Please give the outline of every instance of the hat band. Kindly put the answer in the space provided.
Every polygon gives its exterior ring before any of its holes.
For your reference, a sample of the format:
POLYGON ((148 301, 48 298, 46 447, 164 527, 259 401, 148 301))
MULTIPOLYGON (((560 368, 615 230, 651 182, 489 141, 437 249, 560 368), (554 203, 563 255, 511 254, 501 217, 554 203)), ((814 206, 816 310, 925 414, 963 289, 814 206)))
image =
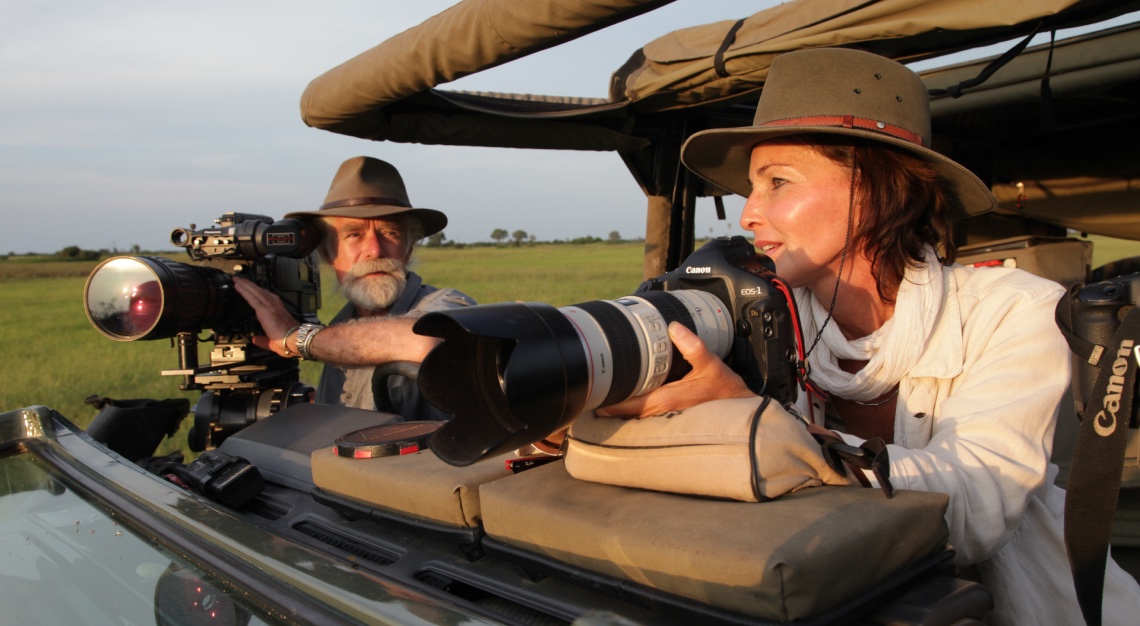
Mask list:
POLYGON ((411 208, 410 203, 402 200, 378 197, 361 197, 335 201, 326 203, 320 206, 319 210, 325 210, 349 206, 366 205, 390 205, 411 208))
POLYGON ((814 116, 794 118, 788 118, 766 122, 758 125, 762 127, 781 126, 827 126, 866 130, 887 134, 925 148, 925 143, 921 135, 907 129, 880 121, 848 115, 833 115, 831 116, 814 116))

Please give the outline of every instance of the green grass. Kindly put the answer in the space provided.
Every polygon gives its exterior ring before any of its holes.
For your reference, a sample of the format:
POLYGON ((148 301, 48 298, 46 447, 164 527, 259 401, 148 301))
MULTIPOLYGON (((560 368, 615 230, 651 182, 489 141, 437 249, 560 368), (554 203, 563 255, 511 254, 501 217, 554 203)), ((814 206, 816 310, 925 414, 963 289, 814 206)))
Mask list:
POLYGON ((1096 268, 1108 262, 1140 255, 1140 242, 1122 239, 1117 239, 1100 236, 1091 236, 1088 238, 1094 242, 1093 250, 1092 267, 1096 268))
POLYGON ((0 342, 10 348, 0 360, 0 412, 40 404, 54 409, 84 427, 98 412, 83 402, 88 395, 96 395, 120 399, 181 397, 196 398, 197 394, 178 391, 176 378, 159 376, 159 370, 177 368, 177 356, 167 340, 127 343, 113 341, 103 337, 87 322, 82 303, 84 279, 67 277, 30 279, 2 283, 5 305, 0 313, 0 342))
POLYGON ((515 247, 472 247, 459 250, 447 248, 421 248, 417 250, 413 268, 433 285, 456 287, 482 303, 513 301, 545 302, 559 307, 586 300, 615 298, 632 292, 641 281, 643 244, 622 244, 542 245, 515 247))

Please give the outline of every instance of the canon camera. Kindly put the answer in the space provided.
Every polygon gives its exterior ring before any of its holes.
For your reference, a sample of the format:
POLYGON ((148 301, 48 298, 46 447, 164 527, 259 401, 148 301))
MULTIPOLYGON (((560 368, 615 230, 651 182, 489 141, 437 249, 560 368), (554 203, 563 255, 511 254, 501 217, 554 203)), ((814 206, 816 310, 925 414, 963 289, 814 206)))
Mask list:
POLYGON ((614 300, 597 300, 559 308, 540 303, 503 303, 432 312, 416 321, 414 332, 444 339, 424 360, 419 370, 419 386, 426 399, 455 416, 433 435, 429 446, 443 461, 455 465, 467 465, 484 457, 533 443, 570 424, 579 414, 644 394, 684 375, 691 369, 670 342, 666 329, 671 322, 683 323, 745 380, 751 390, 783 402, 794 400, 796 360, 793 326, 785 289, 776 276, 771 262, 742 237, 721 237, 702 246, 677 269, 642 283, 634 294, 614 300))
MULTIPOLYGON (((1132 274, 1083 286, 1067 295, 1058 306, 1058 323, 1072 345, 1075 339, 1089 346, 1112 346, 1114 337, 1126 313, 1140 302, 1140 274, 1132 274), (1070 312, 1064 313, 1066 305, 1070 312)), ((1074 348, 1072 387, 1078 414, 1083 414, 1087 410, 1096 411, 1096 406, 1090 409, 1085 405, 1093 395, 1096 381, 1101 369, 1118 357, 1115 353, 1102 355, 1090 362, 1090 356, 1074 348)), ((1129 422, 1128 427, 1133 428, 1140 426, 1135 409, 1132 415, 1124 416, 1129 422)), ((1130 354, 1126 358, 1137 358, 1130 354)))
POLYGON ((179 354, 179 370, 165 370, 161 374, 184 376, 180 389, 204 391, 195 408, 195 425, 190 437, 190 448, 197 451, 212 449, 230 434, 295 402, 305 400, 312 389, 300 383, 297 361, 283 358, 252 345, 252 337, 261 332, 255 313, 234 289, 232 275, 244 277, 279 296, 295 317, 315 323, 320 303, 320 272, 314 251, 320 238, 314 227, 295 219, 276 221, 261 215, 226 213, 209 228, 175 228, 170 243, 185 249, 193 262, 183 263, 159 256, 124 256, 108 259, 95 268, 85 284, 84 301, 87 317, 99 332, 117 342, 176 338, 179 354), (198 334, 207 329, 214 331, 207 340, 214 343, 207 366, 199 366, 198 334))

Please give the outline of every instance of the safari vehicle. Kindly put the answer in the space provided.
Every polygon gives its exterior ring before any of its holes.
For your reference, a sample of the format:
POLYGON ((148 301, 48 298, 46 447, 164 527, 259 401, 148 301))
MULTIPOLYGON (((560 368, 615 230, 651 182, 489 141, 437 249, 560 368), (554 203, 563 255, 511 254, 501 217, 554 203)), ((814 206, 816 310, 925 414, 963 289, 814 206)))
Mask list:
MULTIPOLYGON (((338 437, 393 421, 391 414, 284 401, 276 379, 250 410, 257 414, 186 466, 154 466, 129 444, 103 444, 46 406, 0 414, 0 465, 6 484, 0 509, 6 555, 0 568, 6 618, 16 623, 489 623, 534 624, 779 623, 980 624, 992 602, 987 589, 956 576, 943 517, 947 498, 935 493, 901 492, 888 501, 878 491, 820 487, 754 505, 576 482, 556 461, 513 474, 502 455, 467 466, 451 466, 427 451, 359 459, 335 453, 338 437)), ((1034 33, 1099 24, 1140 8, 1140 2, 1073 0, 991 3, 980 16, 975 2, 798 0, 743 19, 680 30, 640 47, 612 76, 610 99, 598 100, 444 91, 435 86, 575 38, 667 3, 660 0, 577 1, 468 0, 315 79, 303 94, 302 115, 311 126, 372 140, 520 148, 616 151, 648 197, 645 277, 677 268, 693 250, 696 198, 725 195, 678 165, 679 148, 697 130, 748 124, 769 63, 779 52, 814 46, 853 46, 907 61, 929 60, 989 44, 1008 42, 1008 54, 927 70, 937 146, 992 183, 1001 210, 958 224, 963 262, 1016 264, 1066 284, 1135 270, 1130 260, 1092 269, 1088 241, 1070 236, 1073 231, 1140 239, 1131 207, 1137 198, 1140 74, 1140 25, 1124 23, 1029 49, 1014 44, 1034 33)), ((1117 547, 1140 544, 1123 519, 1117 547)), ((1070 434, 1059 427, 1058 461, 1070 434)))

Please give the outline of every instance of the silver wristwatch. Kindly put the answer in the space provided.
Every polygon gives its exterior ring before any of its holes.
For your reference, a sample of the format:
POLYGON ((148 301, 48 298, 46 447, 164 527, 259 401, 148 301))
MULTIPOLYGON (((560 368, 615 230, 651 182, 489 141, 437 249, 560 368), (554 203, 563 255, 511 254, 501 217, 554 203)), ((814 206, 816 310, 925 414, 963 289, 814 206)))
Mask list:
POLYGON ((297 331, 296 345, 297 351, 302 358, 306 360, 315 360, 310 351, 311 342, 318 332, 324 329, 325 325, 305 323, 301 325, 297 331))

